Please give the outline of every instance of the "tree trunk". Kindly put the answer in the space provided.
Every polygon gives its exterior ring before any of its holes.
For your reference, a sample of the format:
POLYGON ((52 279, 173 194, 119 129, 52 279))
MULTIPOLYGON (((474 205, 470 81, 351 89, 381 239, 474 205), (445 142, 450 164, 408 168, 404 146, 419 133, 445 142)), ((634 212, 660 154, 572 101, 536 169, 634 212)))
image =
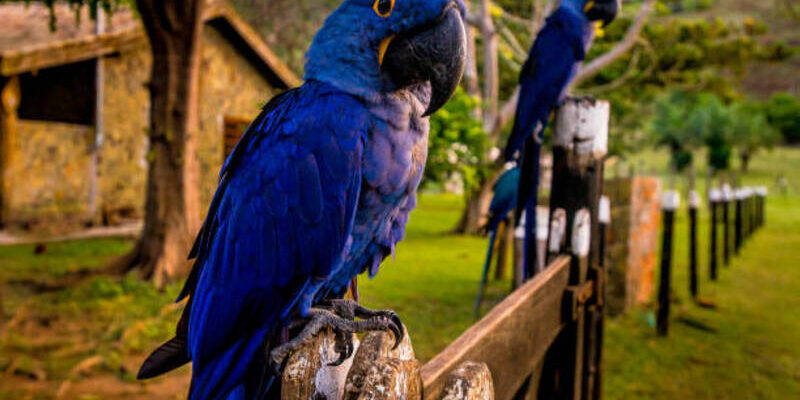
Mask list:
POLYGON ((484 111, 484 129, 489 131, 489 122, 496 119, 498 108, 499 86, 499 63, 498 59, 499 39, 496 33, 493 21, 491 15, 491 2, 488 0, 481 0, 481 33, 484 45, 484 66, 483 64, 484 88, 483 101, 485 106, 484 111))
POLYGON ((486 222, 487 215, 493 192, 493 187, 503 171, 502 165, 495 169, 490 179, 484 182, 479 189, 470 192, 467 196, 467 201, 460 219, 453 231, 454 233, 471 235, 477 234, 486 222))
POLYGON ((199 225, 198 168, 196 146, 200 44, 204 0, 171 1, 149 0, 135 0, 151 45, 153 58, 150 88, 151 110, 149 133, 149 168, 146 195, 144 230, 138 245, 124 262, 127 270, 139 266, 143 278, 152 279, 159 287, 184 277, 188 271, 187 253, 199 225))
MULTIPOLYGON (((473 26, 468 24, 466 27, 467 39, 467 59, 463 81, 465 89, 467 94, 474 98, 481 99, 481 95, 477 64, 476 34, 476 30, 473 26)), ((483 116, 481 106, 481 102, 478 102, 472 115, 478 120, 482 120, 483 116)), ((464 3, 469 11, 470 8, 470 2, 464 3)))
POLYGON ((743 174, 748 172, 750 159, 751 159, 751 154, 748 152, 741 152, 740 155, 740 159, 741 163, 740 167, 743 174))

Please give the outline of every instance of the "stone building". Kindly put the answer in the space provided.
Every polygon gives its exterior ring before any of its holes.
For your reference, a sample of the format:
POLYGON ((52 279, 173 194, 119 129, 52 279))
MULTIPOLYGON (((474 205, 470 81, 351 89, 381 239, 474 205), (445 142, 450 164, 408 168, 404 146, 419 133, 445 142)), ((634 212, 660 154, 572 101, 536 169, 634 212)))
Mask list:
MULTIPOLYGON (((79 20, 66 4, 56 5, 56 30, 48 28, 49 10, 41 4, 5 3, 0 6, 0 174, 0 224, 10 227, 31 227, 72 226, 90 221, 114 222, 124 218, 140 218, 143 209, 148 147, 146 130, 149 124, 149 96, 147 86, 150 73, 151 56, 146 36, 140 22, 129 9, 121 9, 97 23, 84 14, 79 20)), ((250 120, 257 115, 262 105, 280 91, 299 85, 300 81, 230 6, 223 2, 214 2, 205 12, 199 94, 199 126, 198 149, 201 179, 201 201, 207 205, 216 186, 218 171, 226 155, 250 120)))

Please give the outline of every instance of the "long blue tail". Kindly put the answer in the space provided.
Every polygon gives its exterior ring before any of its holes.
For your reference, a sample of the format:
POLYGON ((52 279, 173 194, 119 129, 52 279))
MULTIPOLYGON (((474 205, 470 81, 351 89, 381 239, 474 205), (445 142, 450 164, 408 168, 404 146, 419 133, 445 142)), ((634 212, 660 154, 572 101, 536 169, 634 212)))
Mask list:
POLYGON ((496 238, 498 230, 496 227, 491 233, 485 264, 483 270, 482 276, 477 295, 476 300, 474 311, 474 315, 477 317, 479 313, 479 309, 487 283, 489 270, 490 268, 493 252, 494 245, 496 238))

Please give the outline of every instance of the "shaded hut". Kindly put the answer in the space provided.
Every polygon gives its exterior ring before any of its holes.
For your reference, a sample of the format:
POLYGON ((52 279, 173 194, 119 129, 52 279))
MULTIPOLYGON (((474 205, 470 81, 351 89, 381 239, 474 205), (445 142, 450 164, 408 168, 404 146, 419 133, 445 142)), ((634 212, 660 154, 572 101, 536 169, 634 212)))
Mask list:
MULTIPOLYGON (((143 28, 131 9, 121 9, 98 24, 84 15, 76 20, 74 11, 65 4, 56 4, 56 29, 52 32, 48 26, 49 10, 41 4, 3 3, 0 7, 0 174, 0 225, 11 227, 73 226, 90 221, 110 223, 140 217, 143 209, 148 149, 149 99, 148 88, 151 60, 149 45, 143 28)), ((217 173, 225 157, 249 121, 257 115, 262 105, 280 91, 299 85, 300 81, 260 38, 226 2, 214 2, 205 11, 201 63, 198 152, 201 178, 201 200, 205 206, 209 202, 217 183, 217 173)))

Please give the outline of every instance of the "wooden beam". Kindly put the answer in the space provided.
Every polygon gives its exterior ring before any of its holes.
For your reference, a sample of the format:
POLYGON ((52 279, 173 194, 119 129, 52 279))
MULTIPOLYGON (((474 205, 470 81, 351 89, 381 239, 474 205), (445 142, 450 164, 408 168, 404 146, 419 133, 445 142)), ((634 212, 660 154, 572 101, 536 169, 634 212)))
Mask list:
POLYGON ((434 358, 422 367, 421 372, 424 388, 425 399, 437 399, 450 372, 464 361, 483 362, 488 365, 494 381, 496 398, 500 400, 511 399, 529 377, 535 366, 541 362, 547 350, 564 326, 562 306, 570 271, 570 257, 560 257, 541 273, 514 292, 434 358))
POLYGON ((12 178, 10 169, 13 163, 17 132, 16 132, 18 116, 17 111, 20 101, 20 90, 19 77, 13 76, 0 82, 0 104, 0 228, 8 223, 10 214, 10 195, 12 188, 12 178))
POLYGON ((61 65, 88 60, 128 49, 147 42, 142 29, 134 29, 100 36, 92 36, 75 40, 67 40, 40 48, 5 52, 0 59, 0 75, 9 76, 61 65))

